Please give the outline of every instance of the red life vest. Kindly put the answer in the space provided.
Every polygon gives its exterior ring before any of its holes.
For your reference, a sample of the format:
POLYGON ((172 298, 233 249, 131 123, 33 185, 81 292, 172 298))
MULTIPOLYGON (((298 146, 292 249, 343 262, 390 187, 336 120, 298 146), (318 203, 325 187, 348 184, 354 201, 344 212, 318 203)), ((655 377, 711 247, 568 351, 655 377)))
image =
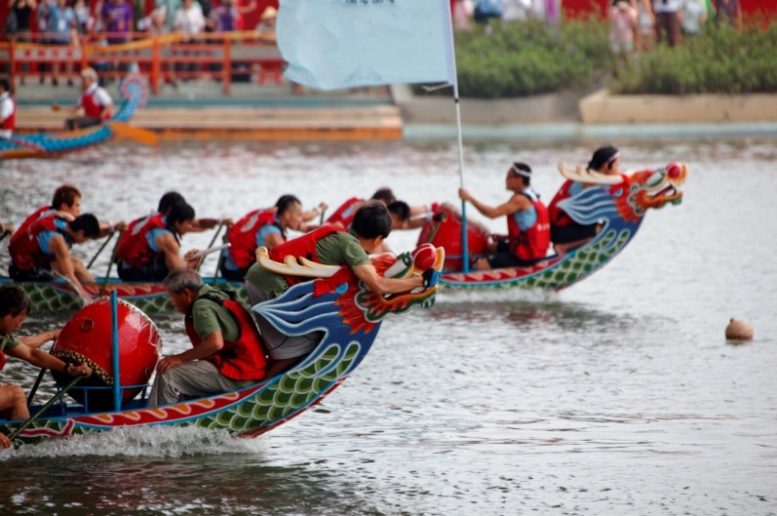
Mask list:
POLYGON ((116 255, 117 261, 123 261, 132 268, 139 269, 153 261, 155 253, 150 247, 146 237, 149 232, 154 229, 162 229, 167 227, 163 216, 160 212, 159 213, 132 221, 123 233, 117 246, 116 255))
POLYGON ((104 120, 110 119, 110 115, 103 105, 98 102, 96 95, 100 88, 95 88, 92 92, 83 92, 81 99, 81 105, 84 111, 85 117, 98 118, 104 120))
POLYGON ((0 351, 0 370, 2 370, 6 362, 6 357, 4 352, 2 351, 0 351))
POLYGON ((13 235, 12 238, 18 234, 22 234, 26 233, 27 229, 37 220, 47 215, 53 214, 56 210, 49 206, 45 206, 38 209, 33 213, 26 218, 16 230, 13 235))
POLYGON ((11 114, 0 123, 0 130, 8 130, 13 131, 15 128, 15 124, 16 104, 9 97, 6 102, 10 102, 12 106, 11 114))
MULTIPOLYGON (((278 245, 269 252, 269 257, 274 261, 283 262, 286 256, 304 257, 311 261, 318 262, 316 244, 322 239, 332 234, 339 232, 347 232, 344 228, 334 225, 326 224, 306 234, 278 245)), ((293 285, 297 283, 309 280, 310 278, 283 275, 284 278, 289 286, 293 285)))
MULTIPOLYGON (((201 300, 208 300, 222 306, 233 318, 237 324, 239 331, 239 337, 233 341, 224 341, 224 345, 221 350, 205 358, 216 366, 220 373, 227 378, 234 381, 257 381, 265 378, 267 363, 267 359, 263 344, 250 314, 240 303, 232 299, 223 299, 216 296, 206 294, 196 298, 195 303, 201 300)), ((197 347, 201 341, 194 328, 191 312, 185 317, 185 330, 192 343, 193 347, 197 347)))
POLYGON ((57 227, 56 221, 61 219, 55 215, 50 215, 45 217, 40 218, 31 224, 24 233, 19 234, 18 231, 11 239, 9 246, 9 253, 15 267, 22 271, 31 271, 36 267, 49 268, 52 257, 45 255, 40 247, 38 240, 38 236, 45 231, 51 231, 60 233, 64 238, 69 248, 71 243, 66 233, 57 227))
POLYGON ((555 227, 561 227, 571 225, 574 221, 568 214, 558 207, 559 202, 570 197, 571 196, 570 189, 575 182, 571 180, 566 180, 561 187, 552 200, 548 208, 550 224, 555 227))
POLYGON ((228 250, 230 256, 233 262, 241 269, 247 269, 255 262, 255 258, 257 246, 256 236, 261 229, 268 224, 276 224, 275 218, 276 210, 274 209, 261 209, 253 211, 242 218, 229 229, 227 235, 230 246, 228 250))
POLYGON ((326 221, 327 224, 341 224, 343 228, 348 228, 352 222, 356 212, 361 205, 365 202, 364 200, 356 197, 352 197, 343 203, 326 221))
POLYGON ((515 214, 511 214, 507 216, 508 233, 511 252, 519 259, 526 262, 531 262, 545 258, 550 241, 550 232, 549 215, 548 210, 542 202, 534 195, 523 193, 531 202, 534 207, 536 214, 536 219, 534 224, 526 230, 521 230, 515 219, 515 214))

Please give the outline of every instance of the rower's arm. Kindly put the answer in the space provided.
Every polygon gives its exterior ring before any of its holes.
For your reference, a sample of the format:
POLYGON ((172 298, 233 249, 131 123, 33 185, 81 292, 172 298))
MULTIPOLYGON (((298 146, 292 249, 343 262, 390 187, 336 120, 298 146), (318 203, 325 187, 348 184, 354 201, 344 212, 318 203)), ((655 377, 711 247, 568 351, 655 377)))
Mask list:
POLYGON ((203 359, 221 350, 224 345, 223 336, 220 331, 215 331, 202 340, 199 344, 184 352, 175 355, 167 356, 161 359, 157 366, 158 373, 163 374, 173 367, 196 360, 203 359))
POLYGON ((65 372, 67 365, 65 362, 44 351, 31 347, 21 342, 19 345, 7 350, 8 354, 28 362, 38 367, 49 369, 60 372, 65 372))
POLYGON ((397 279, 393 278, 386 278, 378 274, 375 268, 372 264, 365 264, 356 266, 352 269, 357 278, 366 284, 370 290, 380 295, 404 292, 423 286, 423 279, 420 275, 410 278, 397 279))
POLYGON ((264 240, 264 245, 269 251, 284 242, 282 235, 279 233, 269 233, 264 240))
POLYGON ((61 330, 58 329, 40 333, 36 335, 26 336, 22 336, 18 338, 19 342, 31 348, 38 348, 47 342, 54 340, 57 338, 61 330))
POLYGON ((530 202, 525 196, 516 194, 507 202, 495 207, 488 206, 475 198, 465 190, 461 188, 460 197, 463 199, 470 202, 481 214, 489 218, 493 219, 497 218, 528 209, 530 202))
POLYGON ((56 235, 49 240, 49 247, 53 254, 54 260, 53 265, 56 271, 69 280, 71 286, 77 290, 79 294, 87 301, 92 299, 92 296, 83 286, 75 273, 75 270, 69 249, 66 244, 64 238, 60 235, 56 235))
POLYGON ((156 242, 157 246, 164 255, 166 264, 169 270, 187 268, 187 264, 184 259, 180 257, 180 246, 171 233, 166 233, 157 237, 156 242))

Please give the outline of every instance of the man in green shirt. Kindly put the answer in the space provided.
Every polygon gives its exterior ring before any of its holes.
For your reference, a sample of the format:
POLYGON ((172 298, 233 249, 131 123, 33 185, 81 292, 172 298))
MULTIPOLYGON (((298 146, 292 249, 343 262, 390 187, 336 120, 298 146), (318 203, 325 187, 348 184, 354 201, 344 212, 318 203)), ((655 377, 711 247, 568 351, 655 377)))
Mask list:
MULTIPOLYGON (((382 295, 409 291, 424 285, 424 279, 420 276, 403 279, 386 278, 378 274, 368 255, 380 250, 392 227, 392 220, 386 205, 380 202, 368 202, 358 209, 348 231, 327 224, 307 234, 277 246, 270 252, 270 259, 281 263, 286 256, 302 256, 324 265, 348 266, 357 278, 371 290, 382 295)), ((297 337, 291 337, 281 334, 263 317, 254 315, 264 343, 272 360, 268 375, 274 374, 290 367, 314 349, 322 336, 318 333, 297 337)), ((267 269, 261 263, 254 263, 246 274, 246 288, 252 305, 277 297, 289 288, 288 278, 267 269)))
MULTIPOLYGON (((91 369, 86 365, 76 366, 63 361, 38 348, 46 342, 56 339, 59 334, 59 329, 17 339, 13 334, 21 325, 30 310, 30 301, 26 294, 18 286, 2 286, 0 290, 0 370, 5 362, 5 354, 19 358, 39 367, 64 372, 70 375, 91 375, 91 369)), ((24 392, 19 386, 0 383, 0 414, 7 415, 11 419, 29 419, 29 412, 24 392), (3 414, 6 410, 10 413, 3 414)), ((8 447, 12 444, 4 435, 0 433, 0 447, 8 447)))
POLYGON ((226 293, 204 284, 198 273, 191 269, 177 269, 170 272, 165 281, 171 300, 178 311, 185 314, 186 331, 192 343, 192 348, 179 354, 164 356, 157 365, 157 374, 149 396, 148 405, 152 407, 178 402, 182 397, 192 398, 241 389, 265 377, 266 361, 261 342, 249 312, 226 293))

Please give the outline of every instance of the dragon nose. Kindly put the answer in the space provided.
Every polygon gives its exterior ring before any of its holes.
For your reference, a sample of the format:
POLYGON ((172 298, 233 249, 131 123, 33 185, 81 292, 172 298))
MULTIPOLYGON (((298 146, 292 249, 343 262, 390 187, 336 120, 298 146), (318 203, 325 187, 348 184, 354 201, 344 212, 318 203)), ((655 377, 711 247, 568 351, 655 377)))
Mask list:
POLYGON ((671 179, 677 180, 681 178, 683 173, 683 167, 681 163, 672 163, 667 166, 667 176, 671 179))

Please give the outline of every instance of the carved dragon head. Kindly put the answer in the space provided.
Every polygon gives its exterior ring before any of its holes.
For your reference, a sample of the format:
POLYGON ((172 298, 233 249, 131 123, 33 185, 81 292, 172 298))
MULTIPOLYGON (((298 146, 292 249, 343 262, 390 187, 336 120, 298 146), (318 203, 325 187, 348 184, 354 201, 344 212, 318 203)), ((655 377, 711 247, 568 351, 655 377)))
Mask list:
POLYGON ((584 189, 574 196, 560 202, 559 206, 576 221, 581 224, 592 224, 605 219, 621 219, 627 223, 638 223, 647 210, 660 208, 669 203, 676 204, 681 202, 683 193, 680 189, 687 176, 687 165, 680 163, 671 163, 665 167, 650 169, 646 169, 621 176, 609 176, 584 170, 580 168, 573 169, 560 164, 559 169, 565 178, 595 186, 584 189))
MULTIPOLYGON (((436 285, 395 294, 381 295, 369 290, 366 285, 359 281, 349 268, 319 264, 302 257, 298 258, 287 256, 282 263, 272 261, 261 247, 258 253, 258 261, 266 268, 282 274, 290 274, 318 279, 312 284, 312 296, 323 301, 332 301, 342 322, 349 327, 351 334, 361 331, 368 334, 387 314, 404 312, 414 306, 428 307, 432 306, 437 289, 436 285)), ((440 273, 446 257, 443 248, 424 244, 411 253, 407 252, 397 255, 386 253, 370 257, 379 275, 396 279, 409 278, 415 275, 421 275, 428 269, 433 269, 440 273)))

